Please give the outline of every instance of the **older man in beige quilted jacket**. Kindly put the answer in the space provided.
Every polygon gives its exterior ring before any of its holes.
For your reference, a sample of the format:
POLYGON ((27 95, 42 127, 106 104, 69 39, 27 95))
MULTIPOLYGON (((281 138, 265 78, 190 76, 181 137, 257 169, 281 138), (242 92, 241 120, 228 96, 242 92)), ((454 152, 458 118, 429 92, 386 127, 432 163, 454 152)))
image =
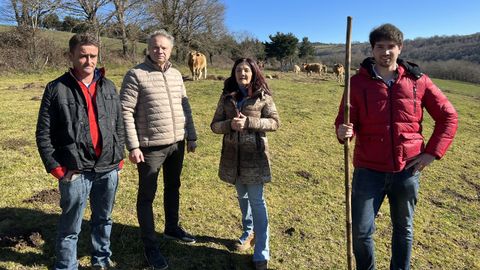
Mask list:
POLYGON ((157 179, 161 168, 163 168, 165 225, 164 237, 168 239, 176 239, 184 242, 195 243, 195 238, 179 226, 179 199, 180 177, 184 159, 185 141, 187 145, 187 152, 194 152, 196 147, 196 135, 191 110, 182 77, 180 72, 173 67, 169 60, 173 46, 174 38, 164 30, 153 32, 148 39, 148 53, 144 62, 129 70, 125 76, 120 93, 126 133, 126 145, 129 152, 129 160, 137 165, 139 176, 139 186, 137 200, 137 215, 141 231, 141 236, 145 249, 145 257, 149 266, 155 269, 166 269, 168 265, 160 252, 156 237, 152 205, 157 187, 157 179))

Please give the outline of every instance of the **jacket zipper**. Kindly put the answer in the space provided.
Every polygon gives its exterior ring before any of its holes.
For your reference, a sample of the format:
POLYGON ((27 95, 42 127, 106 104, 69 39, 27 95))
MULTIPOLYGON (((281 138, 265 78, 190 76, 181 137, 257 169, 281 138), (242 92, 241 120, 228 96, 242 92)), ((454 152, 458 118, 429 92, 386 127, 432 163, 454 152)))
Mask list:
POLYGON ((390 119, 389 120, 390 128, 391 144, 392 158, 394 170, 395 170, 396 166, 395 154, 394 139, 394 133, 393 128, 394 130, 393 119, 393 100, 392 102, 393 97, 392 93, 393 83, 392 86, 388 86, 388 83, 387 85, 388 89, 389 101, 390 119))
MULTIPOLYGON (((240 165, 239 167, 240 159, 239 143, 240 139, 240 132, 236 131, 234 132, 236 133, 235 136, 237 141, 235 146, 237 161, 236 168, 237 174, 236 172, 236 177, 237 179, 240 175, 240 165)), ((233 99, 234 98, 230 97, 230 102, 234 108, 238 116, 240 112, 237 107, 237 105, 233 99)))
POLYGON ((166 76, 164 72, 161 72, 162 75, 164 79, 166 91, 168 96, 170 109, 171 109, 171 113, 173 128, 174 140, 174 144, 176 141, 176 137, 177 139, 176 132, 176 127, 174 111, 170 90, 167 81, 166 76))
MULTIPOLYGON (((239 149, 240 137, 240 132, 236 131, 237 139, 236 149, 237 153, 237 177, 240 176, 240 153, 239 149)), ((237 106, 232 97, 231 101, 232 105, 233 105, 238 116, 242 110, 245 104, 246 100, 243 103, 241 108, 239 109, 238 110, 237 106)), ((249 97, 245 98, 248 99, 249 99, 249 97)))
POLYGON ((416 102, 417 90, 417 86, 415 81, 414 83, 413 92, 414 104, 413 102, 414 108, 414 114, 416 114, 416 102))

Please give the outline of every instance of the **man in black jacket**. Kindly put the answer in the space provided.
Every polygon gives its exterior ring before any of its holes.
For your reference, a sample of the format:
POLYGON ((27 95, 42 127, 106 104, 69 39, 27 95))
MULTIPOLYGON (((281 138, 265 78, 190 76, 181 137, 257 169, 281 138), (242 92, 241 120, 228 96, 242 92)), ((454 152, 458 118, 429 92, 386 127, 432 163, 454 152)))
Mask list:
POLYGON ((92 245, 91 263, 93 268, 106 269, 112 266, 110 244, 110 238, 112 223, 111 215, 118 183, 118 172, 123 165, 124 151, 124 130, 119 99, 114 84, 104 77, 104 70, 96 68, 98 52, 98 42, 95 37, 87 34, 77 34, 69 40, 69 57, 73 67, 67 72, 47 85, 43 96, 38 118, 36 134, 37 147, 47 172, 59 179, 60 203, 62 210, 58 226, 56 245, 56 260, 54 269, 77 269, 77 243, 85 208, 89 197, 92 215, 90 220, 92 245))

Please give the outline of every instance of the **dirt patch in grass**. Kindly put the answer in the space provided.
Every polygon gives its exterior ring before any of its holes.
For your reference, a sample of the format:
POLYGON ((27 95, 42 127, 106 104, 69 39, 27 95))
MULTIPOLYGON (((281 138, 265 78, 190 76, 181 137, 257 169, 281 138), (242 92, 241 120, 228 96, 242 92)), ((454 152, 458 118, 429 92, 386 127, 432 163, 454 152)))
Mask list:
POLYGON ((313 175, 309 172, 304 170, 300 170, 295 172, 296 175, 301 177, 316 185, 320 183, 321 182, 317 179, 313 178, 313 175))
POLYGON ((432 199, 429 199, 432 204, 437 207, 441 208, 445 208, 445 206, 444 202, 436 199, 430 198, 432 199))
POLYGON ((19 150, 19 149, 24 147, 30 145, 30 142, 27 140, 23 138, 9 138, 0 142, 0 146, 5 149, 8 150, 19 150))
POLYGON ((302 171, 297 171, 295 172, 296 174, 297 175, 304 178, 308 180, 312 178, 312 174, 307 171, 301 170, 302 171))
POLYGON ((41 83, 30 82, 32 83, 26 83, 23 85, 23 89, 40 89, 45 88, 45 85, 41 83))
POLYGON ((463 178, 465 181, 467 183, 472 186, 475 190, 477 194, 477 198, 475 199, 478 201, 480 201, 480 185, 468 179, 465 178, 467 177, 463 177, 463 178))
POLYGON ((477 200, 477 198, 472 198, 459 193, 459 192, 456 191, 449 188, 447 188, 442 190, 443 193, 453 197, 453 198, 458 199, 469 202, 472 202, 477 200))
POLYGON ((31 197, 23 201, 23 202, 30 203, 37 203, 35 202, 52 204, 58 203, 60 199, 60 195, 58 190, 56 189, 49 189, 47 190, 43 190, 37 193, 36 193, 31 197))
POLYGON ((16 228, 12 230, 5 233, 0 233, 0 247, 13 247, 18 248, 31 247, 35 247, 37 248, 43 245, 45 241, 44 242, 43 236, 39 229, 33 228, 35 229, 23 230, 16 228))
POLYGON ((283 232, 285 235, 290 237, 298 235, 302 241, 303 240, 304 240, 306 236, 306 234, 305 232, 301 230, 297 230, 296 228, 292 227, 285 229, 283 232))
POLYGON ((291 227, 289 228, 285 230, 284 229, 284 234, 291 236, 293 236, 296 231, 297 230, 293 227, 291 227))

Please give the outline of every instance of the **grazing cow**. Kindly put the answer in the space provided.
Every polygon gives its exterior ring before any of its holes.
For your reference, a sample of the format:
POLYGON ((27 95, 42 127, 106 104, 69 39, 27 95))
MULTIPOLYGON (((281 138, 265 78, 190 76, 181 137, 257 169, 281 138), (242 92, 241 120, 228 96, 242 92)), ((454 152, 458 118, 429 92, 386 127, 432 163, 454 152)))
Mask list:
POLYGON ((305 63, 303 65, 304 72, 305 71, 307 72, 307 76, 314 72, 320 74, 321 72, 321 64, 317 63, 313 63, 309 64, 305 63))
POLYGON ((328 66, 324 64, 322 64, 321 67, 321 73, 323 74, 327 74, 328 70, 328 66))
POLYGON ((344 81, 344 78, 345 70, 343 65, 339 63, 335 64, 333 69, 334 73, 336 76, 337 81, 340 82, 344 81))
POLYGON ((207 62, 206 58, 204 54, 197 51, 191 51, 188 56, 188 64, 192 74, 192 78, 194 81, 200 79, 202 75, 202 70, 204 75, 204 79, 208 78, 207 77, 207 62))
POLYGON ((259 68, 262 70, 265 68, 265 61, 261 60, 257 60, 256 62, 259 68))
POLYGON ((293 68, 293 72, 296 74, 298 74, 300 71, 301 70, 299 66, 298 65, 294 65, 293 68))

